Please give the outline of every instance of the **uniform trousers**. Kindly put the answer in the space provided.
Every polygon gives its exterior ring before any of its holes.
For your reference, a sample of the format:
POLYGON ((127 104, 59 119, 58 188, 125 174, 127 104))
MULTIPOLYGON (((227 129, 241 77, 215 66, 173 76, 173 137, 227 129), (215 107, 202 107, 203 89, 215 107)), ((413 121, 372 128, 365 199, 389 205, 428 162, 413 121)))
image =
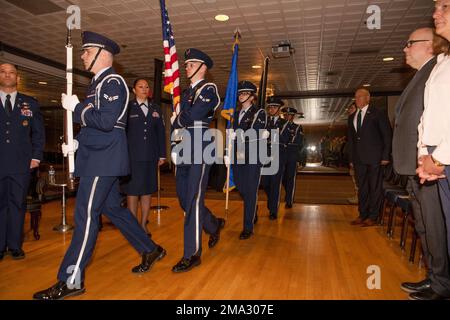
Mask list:
POLYGON ((243 219, 244 231, 253 232, 254 222, 256 211, 258 195, 258 190, 260 182, 262 165, 258 164, 237 164, 232 166, 235 184, 244 202, 244 214, 243 219))
POLYGON ((121 197, 119 191, 119 179, 116 177, 81 177, 77 195, 75 213, 74 217, 75 225, 71 243, 66 253, 58 273, 58 279, 66 282, 70 276, 70 284, 78 283, 76 281, 84 282, 84 277, 85 269, 95 248, 99 227, 99 218, 100 214, 104 214, 120 231, 128 241, 136 250, 139 254, 148 253, 154 251, 156 247, 155 243, 147 235, 137 220, 127 208, 121 207, 121 197))
POLYGON ((218 220, 205 205, 204 200, 208 183, 209 173, 211 166, 204 164, 195 164, 191 165, 178 165, 176 168, 176 190, 180 205, 185 214, 184 225, 184 258, 188 259, 195 255, 201 256, 202 250, 202 228, 207 234, 212 234, 217 231, 219 224, 218 220))
POLYGON ((23 240, 23 229, 26 207, 26 198, 30 180, 30 174, 17 174, 13 175, 0 175, 0 251, 4 251, 7 248, 11 250, 16 250, 21 249, 23 240))

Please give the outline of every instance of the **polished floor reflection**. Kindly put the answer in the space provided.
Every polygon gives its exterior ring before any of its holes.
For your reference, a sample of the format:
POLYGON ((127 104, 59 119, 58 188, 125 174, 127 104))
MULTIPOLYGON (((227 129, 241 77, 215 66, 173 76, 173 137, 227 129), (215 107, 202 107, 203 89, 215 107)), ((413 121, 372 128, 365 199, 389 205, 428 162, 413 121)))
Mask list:
MULTIPOLYGON (((296 204, 289 211, 282 208, 278 221, 269 221, 264 201, 259 203, 259 221, 255 228, 255 236, 245 242, 238 239, 242 223, 242 206, 240 201, 232 201, 228 219, 219 244, 213 249, 208 249, 205 235, 201 266, 187 273, 174 275, 170 269, 182 255, 183 215, 175 198, 163 198, 161 202, 171 208, 158 214, 152 212, 149 227, 155 240, 167 249, 168 255, 148 273, 142 276, 136 276, 129 271, 141 259, 117 230, 105 220, 104 230, 100 232, 93 260, 87 270, 86 284, 87 294, 73 299, 406 299, 407 295, 399 288, 400 282, 421 280, 425 276, 424 269, 415 264, 408 263, 408 253, 400 250, 397 237, 389 241, 382 227, 361 228, 350 226, 349 221, 356 217, 356 207, 349 205, 308 205, 296 204), (370 276, 367 272, 369 266, 379 266, 381 273, 381 288, 372 290, 367 288, 367 281, 370 276)), ((8 256, 0 262, 0 299, 30 299, 33 292, 54 284, 57 269, 71 238, 71 233, 64 235, 52 231, 52 227, 60 223, 60 204, 54 201, 44 205, 40 241, 33 240, 31 232, 26 234, 24 246, 27 256, 25 260, 14 261, 8 256)), ((207 200, 208 207, 220 216, 224 216, 224 200, 207 200)), ((74 198, 69 199, 69 213, 73 210, 74 198)), ((71 213, 68 221, 72 221, 71 213)))

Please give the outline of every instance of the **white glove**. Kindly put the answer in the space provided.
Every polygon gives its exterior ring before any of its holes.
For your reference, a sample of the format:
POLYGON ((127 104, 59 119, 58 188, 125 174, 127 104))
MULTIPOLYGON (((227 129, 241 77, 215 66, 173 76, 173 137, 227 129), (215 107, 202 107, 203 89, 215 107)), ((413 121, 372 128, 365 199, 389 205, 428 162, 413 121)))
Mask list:
POLYGON ((230 131, 229 136, 229 137, 232 141, 235 140, 236 140, 237 135, 235 131, 234 130, 230 131))
POLYGON ((171 159, 173 164, 176 165, 177 165, 177 153, 173 152, 171 154, 171 159))
POLYGON ((70 148, 69 144, 63 143, 61 147, 62 147, 62 152, 64 156, 66 158, 70 151, 71 152, 75 153, 78 148, 79 144, 79 143, 75 138, 73 141, 73 148, 70 148))
POLYGON ((174 111, 170 119, 171 124, 173 125, 174 122, 177 116, 177 113, 175 112, 174 111))
POLYGON ((268 139, 270 135, 270 132, 268 130, 264 130, 262 134, 262 139, 268 139))
POLYGON ((229 167, 231 163, 230 158, 228 155, 224 155, 224 163, 227 168, 229 167))
POLYGON ((61 97, 61 100, 63 108, 67 110, 74 111, 76 106, 79 102, 77 95, 73 95, 69 96, 64 93, 63 93, 61 97))

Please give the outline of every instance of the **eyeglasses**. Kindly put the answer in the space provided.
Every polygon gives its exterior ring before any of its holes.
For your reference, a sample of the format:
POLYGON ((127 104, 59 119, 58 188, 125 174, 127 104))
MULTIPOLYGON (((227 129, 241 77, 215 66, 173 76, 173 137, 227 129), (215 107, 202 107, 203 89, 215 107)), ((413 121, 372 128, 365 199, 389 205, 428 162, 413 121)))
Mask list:
POLYGON ((418 42, 433 41, 431 40, 408 40, 405 45, 406 48, 410 48, 413 44, 418 42))

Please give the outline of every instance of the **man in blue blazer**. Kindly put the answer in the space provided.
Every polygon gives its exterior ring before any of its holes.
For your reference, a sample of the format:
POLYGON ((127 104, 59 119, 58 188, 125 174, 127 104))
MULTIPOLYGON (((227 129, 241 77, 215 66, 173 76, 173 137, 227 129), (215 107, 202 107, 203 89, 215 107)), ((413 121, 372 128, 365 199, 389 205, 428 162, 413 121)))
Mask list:
POLYGON ((38 167, 43 157, 43 152, 45 141, 45 136, 43 120, 38 102, 33 98, 17 92, 18 73, 15 66, 4 62, 0 67, 0 172, 0 262, 6 253, 11 253, 13 259, 22 259, 26 256, 22 248, 22 236, 26 205, 26 197, 28 189, 31 170, 38 167))
MULTIPOLYGON (((75 175, 80 178, 75 211, 75 228, 72 239, 57 276, 58 282, 48 289, 35 293, 33 297, 39 300, 56 300, 85 293, 84 281, 85 269, 94 250, 98 232, 99 214, 106 215, 142 257, 141 264, 133 268, 131 272, 139 274, 146 272, 159 260, 165 256, 166 251, 150 239, 129 210, 120 206, 121 198, 119 191, 119 177, 129 174, 128 146, 125 130, 127 122, 127 105, 129 98, 129 91, 123 78, 112 69, 114 55, 119 53, 120 49, 115 42, 99 34, 86 31, 83 35, 83 51, 82 58, 85 68, 95 74, 84 101, 79 102, 77 96, 62 95, 62 104, 64 108, 74 112, 74 121, 81 124, 81 130, 77 138, 79 144, 75 166, 75 175)), ((64 146, 63 152, 76 151, 64 146)))

